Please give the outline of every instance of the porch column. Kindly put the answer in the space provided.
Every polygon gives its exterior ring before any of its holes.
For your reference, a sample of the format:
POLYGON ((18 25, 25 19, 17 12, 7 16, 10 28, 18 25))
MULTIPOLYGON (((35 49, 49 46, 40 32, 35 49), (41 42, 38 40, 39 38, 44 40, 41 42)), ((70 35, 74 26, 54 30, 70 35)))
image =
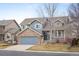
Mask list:
POLYGON ((54 31, 54 40, 56 36, 56 30, 52 30, 54 31))
POLYGON ((59 38, 59 34, 57 29, 57 38, 59 38))
POLYGON ((53 30, 53 37, 55 40, 55 30, 53 30))
POLYGON ((65 36, 65 29, 64 32, 64 42, 66 37, 65 36))
POLYGON ((40 44, 44 43, 44 41, 43 36, 38 36, 38 43, 36 44, 40 44))
POLYGON ((43 44, 44 42, 44 38, 45 37, 41 36, 41 40, 40 44, 43 44))
POLYGON ((52 29, 50 32, 50 40, 52 40, 52 29))

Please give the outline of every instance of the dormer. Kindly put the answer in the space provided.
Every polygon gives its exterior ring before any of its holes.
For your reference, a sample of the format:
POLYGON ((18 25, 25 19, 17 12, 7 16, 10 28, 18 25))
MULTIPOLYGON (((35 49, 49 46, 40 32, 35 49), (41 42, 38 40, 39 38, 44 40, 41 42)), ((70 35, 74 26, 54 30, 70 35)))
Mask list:
POLYGON ((65 26, 64 25, 64 23, 59 20, 58 20, 54 22, 54 26, 57 27, 65 26))

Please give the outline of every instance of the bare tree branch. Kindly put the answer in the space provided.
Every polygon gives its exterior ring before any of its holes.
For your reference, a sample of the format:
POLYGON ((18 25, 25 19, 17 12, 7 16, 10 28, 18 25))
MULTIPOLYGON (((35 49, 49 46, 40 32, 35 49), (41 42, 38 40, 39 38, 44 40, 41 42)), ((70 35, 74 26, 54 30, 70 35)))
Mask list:
POLYGON ((56 6, 58 5, 54 4, 45 4, 44 6, 47 13, 49 17, 55 16, 54 15, 55 10, 56 12, 56 6))
POLYGON ((79 4, 71 4, 69 8, 69 15, 71 18, 74 17, 78 18, 79 16, 79 4))
POLYGON ((72 4, 70 5, 68 13, 69 13, 69 17, 73 20, 72 21, 77 23, 76 25, 75 23, 76 30, 77 28, 77 33, 76 34, 78 38, 79 34, 79 3, 75 3, 77 4, 72 4))
POLYGON ((47 4, 42 4, 41 7, 38 8, 39 12, 40 13, 36 12, 39 14, 43 15, 45 17, 53 17, 57 7, 57 4, 53 3, 45 3, 47 4))
MULTIPOLYGON (((45 18, 48 17, 53 17, 57 7, 57 4, 53 3, 50 3, 46 4, 42 4, 41 8, 39 10, 40 13, 38 14, 42 14, 43 19, 45 16, 45 18)), ((52 40, 52 24, 50 20, 48 19, 50 22, 50 40, 52 40)), ((46 24, 45 23, 45 25, 46 25, 46 24)))

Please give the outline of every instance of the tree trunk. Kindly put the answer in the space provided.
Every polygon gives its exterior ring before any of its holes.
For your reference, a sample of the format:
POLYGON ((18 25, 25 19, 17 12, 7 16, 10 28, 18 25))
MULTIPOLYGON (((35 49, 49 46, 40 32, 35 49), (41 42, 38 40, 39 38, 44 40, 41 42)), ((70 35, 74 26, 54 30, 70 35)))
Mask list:
POLYGON ((52 23, 50 21, 50 40, 52 40, 52 23))

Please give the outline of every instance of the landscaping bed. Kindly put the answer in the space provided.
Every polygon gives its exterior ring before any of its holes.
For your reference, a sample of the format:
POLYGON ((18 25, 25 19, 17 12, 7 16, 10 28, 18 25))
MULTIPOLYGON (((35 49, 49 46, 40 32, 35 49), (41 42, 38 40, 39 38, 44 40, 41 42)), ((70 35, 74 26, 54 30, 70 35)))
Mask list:
POLYGON ((59 43, 56 43, 52 44, 48 44, 36 45, 26 50, 40 51, 50 51, 63 52, 78 52, 79 51, 79 47, 71 47, 70 49, 68 44, 59 43))

